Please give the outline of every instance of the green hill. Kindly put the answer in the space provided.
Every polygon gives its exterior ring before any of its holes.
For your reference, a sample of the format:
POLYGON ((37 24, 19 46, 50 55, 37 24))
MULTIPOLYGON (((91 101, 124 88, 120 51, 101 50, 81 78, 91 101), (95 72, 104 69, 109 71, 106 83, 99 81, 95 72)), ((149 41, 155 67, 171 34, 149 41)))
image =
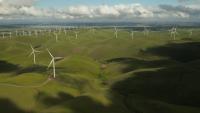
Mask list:
POLYGON ((58 37, 57 43, 53 34, 45 33, 41 34, 37 37, 33 36, 18 36, 11 39, 0 39, 0 112, 7 113, 199 113, 200 111, 200 76, 199 78, 200 70, 200 29, 195 29, 192 37, 188 37, 187 29, 178 29, 179 34, 176 39, 171 38, 168 32, 162 31, 158 32, 152 31, 149 36, 144 36, 142 32, 136 32, 132 40, 129 30, 125 29, 120 30, 118 38, 115 37, 112 29, 96 29, 94 33, 86 29, 78 29, 78 38, 76 39, 73 31, 68 31, 66 36, 63 31, 58 37), (53 79, 52 67, 47 68, 51 58, 46 50, 48 48, 54 56, 63 58, 56 61, 56 78, 53 79), (28 57, 31 52, 30 43, 37 50, 42 51, 36 54, 36 65, 33 64, 33 56, 28 57))

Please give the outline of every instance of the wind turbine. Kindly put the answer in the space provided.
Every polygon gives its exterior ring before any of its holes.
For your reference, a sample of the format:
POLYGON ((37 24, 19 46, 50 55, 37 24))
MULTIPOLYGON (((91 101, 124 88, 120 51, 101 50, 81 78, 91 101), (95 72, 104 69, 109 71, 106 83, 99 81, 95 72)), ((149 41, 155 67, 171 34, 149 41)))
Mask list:
POLYGON ((35 35, 37 38, 38 34, 38 31, 36 29, 35 31, 35 35))
POLYGON ((42 34, 42 30, 40 28, 39 33, 42 34))
POLYGON ((134 31, 131 31, 131 37, 133 41, 134 38, 134 31))
POLYGON ((51 29, 49 29, 49 36, 51 33, 51 29))
POLYGON ((33 35, 32 34, 31 30, 30 32, 29 30, 29 36, 33 35))
POLYGON ((57 43, 58 39, 58 34, 56 33, 54 33, 56 41, 57 43))
POLYGON ((22 34, 23 32, 23 36, 25 36, 25 31, 23 29, 22 34))
POLYGON ((145 27, 144 26, 144 30, 143 33, 144 31, 144 36, 148 36, 149 34, 149 30, 145 27))
POLYGON ((67 35, 67 30, 65 28, 64 31, 65 35, 67 35))
POLYGON ((115 32, 114 30, 115 39, 116 38, 118 38, 118 31, 117 27, 114 27, 115 32))
POLYGON ((16 36, 18 36, 18 31, 16 29, 15 33, 16 31, 16 36))
POLYGON ((4 39, 5 38, 5 34, 3 33, 2 32, 3 38, 4 39))
POLYGON ((33 59, 35 65, 36 63, 36 53, 39 53, 40 51, 35 50, 31 44, 30 45, 30 46, 32 50, 32 51, 29 56, 29 57, 33 55, 33 59))
POLYGON ((62 27, 61 28, 60 26, 58 31, 60 35, 62 31, 62 27))
POLYGON ((178 34, 177 31, 177 29, 173 27, 170 32, 171 33, 171 37, 175 38, 174 39, 175 41, 176 37, 176 34, 178 34))
POLYGON ((193 34, 193 30, 190 30, 189 32, 189 36, 190 38, 193 34))
POLYGON ((90 27, 90 31, 93 33, 95 33, 95 28, 94 27, 90 27))
POLYGON ((55 65, 56 60, 62 59, 62 57, 54 57, 48 49, 47 50, 52 59, 49 64, 48 67, 49 69, 52 64, 53 70, 53 77, 56 78, 56 74, 55 65))
POLYGON ((11 40, 12 37, 12 32, 9 32, 9 36, 11 40))
POLYGON ((168 31, 170 35, 171 38, 172 36, 172 34, 173 28, 169 29, 168 31))
POLYGON ((77 31, 73 32, 75 33, 75 38, 78 39, 78 32, 77 31))

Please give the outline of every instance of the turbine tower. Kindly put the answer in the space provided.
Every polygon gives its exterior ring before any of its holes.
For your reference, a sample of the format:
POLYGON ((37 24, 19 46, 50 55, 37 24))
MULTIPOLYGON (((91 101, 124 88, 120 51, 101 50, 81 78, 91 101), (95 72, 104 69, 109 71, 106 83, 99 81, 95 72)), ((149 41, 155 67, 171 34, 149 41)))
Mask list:
POLYGON ((62 57, 54 57, 48 49, 47 50, 52 59, 49 64, 48 67, 49 69, 52 64, 53 70, 53 77, 56 78, 56 74, 55 65, 56 60, 62 59, 62 57))
POLYGON ((143 33, 144 31, 144 36, 148 36, 149 34, 149 30, 145 27, 144 26, 144 30, 143 33))
POLYGON ((38 31, 36 29, 35 31, 35 35, 37 38, 38 34, 38 31))
POLYGON ((12 32, 9 32, 9 36, 11 40, 12 37, 12 32))
POLYGON ((134 38, 134 31, 131 31, 131 37, 133 41, 134 38))
POLYGON ((49 29, 49 36, 51 33, 51 29, 49 29))
POLYGON ((31 44, 30 45, 30 46, 32 50, 32 51, 29 56, 29 57, 33 55, 33 59, 35 65, 36 63, 36 53, 39 53, 40 51, 35 50, 31 44))
POLYGON ((25 31, 23 29, 22 34, 23 32, 23 36, 25 36, 25 31))
POLYGON ((193 33, 193 30, 190 30, 189 33, 189 37, 192 37, 193 33))
POLYGON ((73 33, 75 33, 75 38, 78 39, 78 32, 77 31, 73 33))
POLYGON ((93 26, 94 27, 90 27, 90 31, 93 33, 95 33, 95 27, 93 26))
POLYGON ((54 33, 56 41, 57 43, 58 39, 58 34, 56 33, 54 33))
POLYGON ((33 35, 32 34, 31 30, 30 32, 29 30, 29 36, 33 35))
POLYGON ((5 38, 5 34, 3 33, 2 32, 3 38, 4 39, 5 38))
POLYGON ((64 31, 65 35, 67 35, 67 30, 65 28, 64 31))
POLYGON ((16 32, 16 36, 18 36, 18 31, 16 29, 15 34, 16 32))

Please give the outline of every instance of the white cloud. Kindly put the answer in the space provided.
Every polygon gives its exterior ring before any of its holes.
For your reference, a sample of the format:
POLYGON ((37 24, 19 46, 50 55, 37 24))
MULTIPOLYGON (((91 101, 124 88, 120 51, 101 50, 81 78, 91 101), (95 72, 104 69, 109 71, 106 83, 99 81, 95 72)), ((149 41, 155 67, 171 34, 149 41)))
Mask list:
POLYGON ((63 9, 44 9, 36 7, 33 5, 39 0, 0 0, 0 19, 19 19, 34 18, 52 18, 63 19, 109 19, 111 20, 116 19, 123 20, 130 19, 128 20, 153 19, 157 19, 157 20, 161 19, 176 18, 183 19, 194 18, 199 19, 200 17, 200 9, 198 5, 178 6, 165 5, 155 6, 146 6, 139 4, 128 4, 110 5, 88 6, 85 5, 71 6, 67 8, 63 9))
POLYGON ((111 6, 107 5, 93 6, 75 6, 67 8, 64 12, 68 15, 73 16, 76 18, 131 18, 135 17, 140 18, 144 18, 153 17, 153 13, 150 8, 144 8, 142 5, 138 4, 133 4, 127 5, 121 4, 119 5, 115 5, 111 6))
POLYGON ((95 13, 99 16, 114 16, 115 17, 120 16, 120 14, 119 10, 115 7, 110 7, 106 5, 101 5, 103 6, 100 6, 95 9, 95 13))
POLYGON ((13 6, 31 6, 37 1, 39 0, 0 0, 1 5, 2 4, 5 4, 13 6))
POLYGON ((177 0, 178 2, 183 3, 200 3, 200 0, 177 0))

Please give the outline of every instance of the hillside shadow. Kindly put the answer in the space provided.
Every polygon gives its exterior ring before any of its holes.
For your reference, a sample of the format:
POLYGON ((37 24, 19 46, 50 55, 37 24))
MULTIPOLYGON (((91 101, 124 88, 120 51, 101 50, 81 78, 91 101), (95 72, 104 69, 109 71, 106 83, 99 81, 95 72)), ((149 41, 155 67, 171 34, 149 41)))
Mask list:
POLYGON ((22 68, 17 71, 16 70, 16 74, 20 74, 29 73, 42 73, 42 74, 47 72, 47 67, 46 66, 38 65, 34 65, 24 68, 22 68))
POLYGON ((10 63, 9 62, 0 60, 0 73, 12 72, 18 70, 20 67, 17 65, 10 63))
POLYGON ((42 47, 42 45, 40 44, 35 46, 34 45, 34 49, 37 49, 42 47))
POLYGON ((68 104, 70 109, 71 109, 75 112, 73 113, 136 113, 134 112, 129 112, 129 111, 126 107, 122 105, 117 102, 112 101, 112 103, 108 105, 105 105, 87 96, 80 96, 76 98, 73 101, 68 104))
MULTIPOLYGON (((87 96, 79 96, 75 97, 66 93, 61 92, 59 93, 58 93, 57 97, 48 96, 48 95, 43 93, 39 93, 39 95, 37 97, 38 100, 49 108, 49 107, 58 106, 58 105, 63 107, 67 109, 71 109, 73 112, 74 113, 131 113, 128 111, 126 109, 119 105, 114 103, 109 105, 105 105, 87 96)), ((132 113, 134 113, 135 112, 130 112, 132 113)))
MULTIPOLYGON (((140 68, 146 67, 150 67, 161 66, 163 67, 159 69, 155 69, 151 71, 142 71, 133 73, 129 75, 129 77, 114 83, 111 88, 113 91, 117 92, 125 98, 124 104, 128 105, 130 109, 135 109, 139 113, 152 113, 156 112, 161 113, 159 112, 166 113, 182 113, 181 110, 185 109, 185 110, 189 107, 200 108, 200 81, 199 83, 200 77, 200 42, 190 42, 188 43, 170 44, 163 46, 151 48, 141 52, 148 53, 169 58, 169 60, 176 61, 173 65, 151 64, 154 61, 146 62, 140 61, 133 59, 114 59, 114 61, 121 62, 127 64, 128 68, 134 68, 134 63, 139 64, 143 67, 140 68), (178 108, 175 106, 179 106, 179 105, 183 107, 178 108), (170 108, 168 104, 170 104, 170 108)), ((200 112, 199 109, 192 110, 196 113, 200 112)), ((191 113, 191 111, 185 111, 187 113, 191 113)))
POLYGON ((0 112, 3 113, 34 113, 32 112, 26 111, 19 108, 12 102, 8 99, 0 98, 0 112))
MULTIPOLYGON (((186 66, 178 66, 176 67, 167 68, 153 71, 148 71, 138 72, 134 74, 130 77, 121 81, 117 82, 112 86, 112 90, 117 92, 123 96, 125 101, 126 105, 128 105, 130 109, 138 109, 137 112, 140 113, 151 113, 158 112, 167 113, 167 111, 173 113, 183 113, 181 112, 175 111, 175 110, 166 105, 160 103, 167 103, 173 105, 173 107, 178 106, 180 105, 185 107, 179 108, 175 108, 180 111, 188 107, 194 107, 199 108, 200 106, 200 82, 199 84, 200 77, 199 75, 200 71, 191 68, 186 66), (156 104, 151 102, 156 102, 156 101, 160 102, 156 104), (149 112, 144 112, 144 111, 148 111, 149 112)), ((200 110, 196 109, 195 113, 198 113, 200 110)), ((191 112, 187 112, 185 113, 189 113, 191 112)))
POLYGON ((43 103, 44 103, 45 106, 50 107, 55 105, 59 105, 72 99, 74 99, 74 97, 73 96, 63 92, 59 92, 56 97, 49 96, 48 94, 41 92, 40 91, 36 97, 37 99, 38 100, 43 103))
POLYGON ((173 60, 174 60, 185 63, 186 62, 188 62, 200 59, 200 42, 189 42, 185 43, 178 43, 168 44, 164 46, 150 48, 145 51, 142 52, 147 53, 149 53, 161 56, 167 57, 173 60))
POLYGON ((108 63, 118 63, 123 64, 126 66, 124 67, 120 70, 124 73, 139 69, 148 68, 157 68, 164 67, 175 63, 169 60, 152 60, 154 61, 146 60, 142 60, 134 58, 123 57, 121 58, 116 58, 105 61, 108 63))

